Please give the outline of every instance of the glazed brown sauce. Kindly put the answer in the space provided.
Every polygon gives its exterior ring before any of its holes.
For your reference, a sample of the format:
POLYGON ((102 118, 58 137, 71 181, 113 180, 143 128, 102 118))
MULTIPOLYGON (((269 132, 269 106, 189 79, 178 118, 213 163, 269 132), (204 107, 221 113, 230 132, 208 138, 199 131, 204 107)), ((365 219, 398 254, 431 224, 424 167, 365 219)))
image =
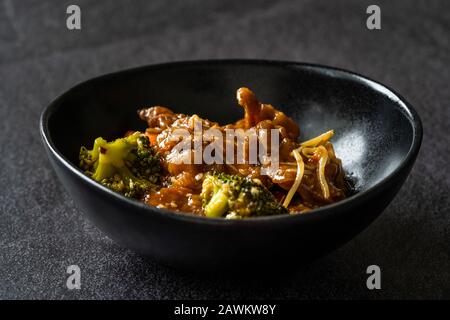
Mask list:
MULTIPOLYGON (((296 177, 297 167, 295 159, 292 155, 292 151, 300 145, 298 141, 300 133, 298 125, 289 117, 269 104, 261 104, 253 93, 248 88, 240 88, 237 93, 238 104, 244 108, 244 117, 236 122, 222 126, 215 122, 203 119, 196 115, 187 115, 175 113, 166 107, 156 106, 139 110, 139 117, 147 123, 146 135, 162 157, 163 175, 163 185, 161 189, 145 195, 143 201, 150 205, 177 211, 190 212, 203 215, 202 202, 200 195, 204 173, 211 171, 222 172, 259 179, 276 197, 281 202, 293 184, 296 177), (172 158, 172 150, 179 141, 171 139, 175 129, 181 128, 186 129, 193 135, 195 121, 201 121, 203 129, 215 128, 221 131, 225 138, 225 129, 249 129, 254 128, 258 134, 262 133, 262 129, 276 129, 279 136, 279 155, 280 163, 278 171, 267 175, 261 175, 261 165, 239 164, 232 165, 178 164, 172 158)), ((305 173, 301 183, 288 209, 292 212, 304 212, 345 198, 349 189, 341 165, 340 160, 335 157, 330 157, 325 167, 325 175, 329 190, 329 197, 325 199, 316 173, 318 165, 319 157, 314 155, 310 158, 305 160, 305 173)), ((331 143, 327 142, 325 148, 332 148, 331 143)), ((203 148, 209 142, 203 141, 203 148)))

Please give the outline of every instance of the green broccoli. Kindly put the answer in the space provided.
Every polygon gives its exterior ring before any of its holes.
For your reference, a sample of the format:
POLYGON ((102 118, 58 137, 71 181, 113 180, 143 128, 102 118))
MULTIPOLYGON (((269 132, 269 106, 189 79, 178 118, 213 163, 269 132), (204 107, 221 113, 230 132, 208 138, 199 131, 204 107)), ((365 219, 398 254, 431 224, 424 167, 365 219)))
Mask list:
POLYGON ((229 219, 237 219, 255 216, 286 214, 288 213, 287 209, 277 202, 276 198, 272 194, 259 180, 221 173, 213 173, 207 175, 202 185, 202 190, 201 194, 205 215, 209 217, 221 217, 225 215, 229 219))
POLYGON ((86 174, 107 187, 128 197, 135 198, 141 197, 145 192, 154 187, 159 181, 161 168, 159 156, 150 145, 148 137, 139 132, 135 132, 134 134, 109 142, 100 137, 95 139, 92 151, 82 146, 79 154, 80 168, 84 170, 86 174))

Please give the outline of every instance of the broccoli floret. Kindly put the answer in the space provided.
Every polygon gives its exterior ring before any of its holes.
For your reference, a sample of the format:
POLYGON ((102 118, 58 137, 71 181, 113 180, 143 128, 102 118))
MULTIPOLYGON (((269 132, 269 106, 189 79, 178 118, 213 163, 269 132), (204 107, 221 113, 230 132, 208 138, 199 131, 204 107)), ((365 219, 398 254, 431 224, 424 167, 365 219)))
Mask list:
POLYGON ((135 198, 141 197, 145 192, 154 187, 159 181, 161 168, 159 156, 150 145, 149 140, 144 134, 137 132, 131 135, 109 142, 100 137, 96 139, 92 151, 82 146, 79 154, 80 168, 84 170, 86 174, 107 187, 128 197, 135 198))
POLYGON ((221 173, 213 173, 207 175, 202 185, 202 190, 201 194, 205 215, 209 217, 220 217, 225 216, 229 219, 237 219, 256 216, 284 214, 288 213, 287 209, 280 205, 272 194, 259 180, 221 173))

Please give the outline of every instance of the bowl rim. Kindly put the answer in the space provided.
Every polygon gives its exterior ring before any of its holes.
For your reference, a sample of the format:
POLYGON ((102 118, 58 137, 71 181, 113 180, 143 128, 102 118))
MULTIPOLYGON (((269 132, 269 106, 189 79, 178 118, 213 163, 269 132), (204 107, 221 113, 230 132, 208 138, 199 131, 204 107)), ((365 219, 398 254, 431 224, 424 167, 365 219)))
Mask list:
POLYGON ((396 178, 403 169, 414 162, 421 145, 423 134, 423 128, 421 119, 414 107, 399 94, 388 86, 357 73, 345 69, 312 63, 277 60, 255 59, 209 59, 207 60, 190 60, 160 63, 141 66, 105 74, 80 82, 60 95, 42 111, 39 121, 39 129, 42 141, 54 157, 67 169, 85 182, 98 189, 107 196, 117 201, 123 201, 129 205, 150 214, 157 214, 163 217, 188 222, 199 223, 212 225, 249 226, 273 221, 291 223, 293 219, 305 220, 316 219, 335 213, 337 209, 353 207, 365 201, 373 195, 378 193, 387 184, 396 178), (306 214, 291 214, 256 217, 245 219, 235 219, 215 218, 199 216, 190 213, 178 212, 151 206, 137 200, 128 198, 111 190, 85 175, 79 168, 74 165, 57 149, 52 140, 48 124, 50 117, 65 98, 81 87, 86 86, 92 83, 109 78, 145 71, 149 72, 161 68, 186 67, 200 65, 213 65, 216 64, 220 65, 235 64, 258 65, 270 65, 285 68, 299 67, 312 69, 334 77, 352 79, 362 83, 387 96, 394 101, 402 113, 410 121, 413 131, 412 142, 406 155, 398 166, 388 175, 367 189, 358 192, 343 200, 312 210, 306 214))

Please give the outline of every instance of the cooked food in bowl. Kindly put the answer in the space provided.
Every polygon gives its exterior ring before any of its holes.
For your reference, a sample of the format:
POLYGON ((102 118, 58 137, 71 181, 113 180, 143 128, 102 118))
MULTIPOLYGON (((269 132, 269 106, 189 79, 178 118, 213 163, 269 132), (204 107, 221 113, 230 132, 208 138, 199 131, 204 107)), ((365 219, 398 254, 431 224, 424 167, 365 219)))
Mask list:
MULTIPOLYGON (((422 138, 422 128, 419 116, 405 99, 384 85, 348 71, 322 66, 289 62, 243 60, 221 61, 191 61, 148 66, 107 75, 84 82, 66 92, 45 109, 40 119, 40 131, 45 149, 57 175, 76 204, 95 225, 118 244, 174 267, 204 272, 255 272, 255 265, 263 272, 278 270, 283 274, 330 252, 352 239, 374 221, 390 203, 406 180, 419 151, 422 138), (271 163, 277 157, 263 151, 254 164, 251 153, 240 155, 236 138, 236 153, 220 152, 220 140, 227 132, 227 122, 232 134, 238 126, 251 137, 273 131, 263 131, 265 124, 278 130, 279 149, 266 148, 279 153, 278 170, 271 163), (250 178, 257 178, 276 200, 280 214, 261 210, 260 204, 268 201, 255 202, 244 195, 256 196, 262 188, 244 188, 242 194, 235 186, 243 182, 255 182, 250 178), (243 103, 255 96, 245 89, 239 91, 239 100, 248 110, 247 115, 232 98, 242 83, 258 90, 261 101, 273 104, 280 113, 267 105, 243 103), (323 170, 329 193, 327 200, 318 179, 318 162, 325 153, 317 149, 324 145, 328 157, 323 170), (178 142, 176 127, 187 128, 184 134, 188 142, 197 143, 195 147, 188 144, 179 151, 165 137, 172 137, 178 142), (204 153, 199 164, 179 163, 179 159, 200 153, 204 153), (160 108, 146 109, 140 112, 145 122, 136 115, 136 109, 153 105, 170 106, 175 113, 160 108), (218 121, 216 135, 197 117, 218 121), (214 199, 218 203, 208 208, 223 218, 207 218, 205 206, 214 199), (102 178, 119 192, 111 191, 85 174, 86 170, 98 180, 102 178), (305 145, 300 143, 331 129, 336 129, 334 137, 329 133, 305 145), (89 147, 84 153, 85 169, 79 170, 80 145, 89 147), (234 161, 210 161, 208 154, 213 158, 224 154, 234 161), (202 131, 189 129, 189 118, 193 124, 203 123, 202 131), (100 135, 114 145, 101 141, 93 149, 93 140, 100 135), (296 180, 297 173, 302 160, 303 176, 296 180), (345 175, 353 181, 351 190, 345 183, 345 175), (197 213, 177 214, 175 210, 193 212, 196 207, 197 213), (257 217, 255 210, 272 215, 257 217), (328 143, 332 143, 337 150, 334 156, 328 143), (214 148, 208 149, 213 139, 218 142, 214 148), (294 150, 302 157, 298 165, 294 150), (248 219, 225 219, 242 215, 248 219), (344 173, 336 157, 342 158, 344 173), (287 196, 292 187, 294 191, 290 201, 287 196), (142 131, 134 136, 130 129, 142 131), (167 207, 162 210, 151 204, 167 207), (296 190, 294 181, 300 181, 296 190), (249 163, 236 163, 240 159, 249 163), (142 185, 134 183, 145 180, 142 185)), ((232 139, 222 139, 225 145, 232 139)))
POLYGON ((302 213, 346 198, 351 191, 340 160, 336 155, 330 140, 335 133, 331 130, 307 141, 300 142, 300 129, 292 119, 269 104, 260 103, 253 92, 246 88, 240 88, 237 92, 238 104, 244 108, 244 117, 236 122, 224 125, 193 115, 178 114, 163 106, 155 106, 138 110, 139 117, 147 123, 148 127, 145 132, 129 131, 122 137, 110 142, 100 138, 95 139, 92 148, 80 147, 80 168, 93 179, 109 188, 126 196, 140 200, 149 205, 203 216, 236 219, 270 215, 302 213))

